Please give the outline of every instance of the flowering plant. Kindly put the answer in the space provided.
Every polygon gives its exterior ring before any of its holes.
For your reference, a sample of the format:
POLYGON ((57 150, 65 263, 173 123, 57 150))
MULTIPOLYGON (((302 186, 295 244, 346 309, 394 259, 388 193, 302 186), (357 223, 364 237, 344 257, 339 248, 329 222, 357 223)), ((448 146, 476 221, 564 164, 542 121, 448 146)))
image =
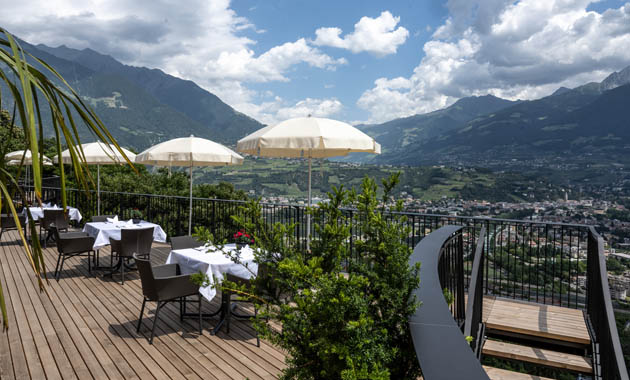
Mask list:
POLYGON ((138 208, 135 208, 131 210, 131 218, 134 219, 141 219, 143 218, 143 214, 142 213, 138 208))
POLYGON ((234 238, 234 242, 238 244, 253 244, 254 240, 252 236, 247 233, 243 230, 239 230, 238 232, 234 233, 233 238, 234 238))

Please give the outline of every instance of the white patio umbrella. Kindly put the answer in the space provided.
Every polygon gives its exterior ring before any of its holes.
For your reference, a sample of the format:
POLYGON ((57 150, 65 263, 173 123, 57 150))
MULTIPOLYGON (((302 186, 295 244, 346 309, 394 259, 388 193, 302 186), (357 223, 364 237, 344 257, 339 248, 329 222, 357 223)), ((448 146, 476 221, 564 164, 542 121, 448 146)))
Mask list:
MULTIPOLYGON (((309 116, 287 120, 275 125, 265 127, 239 140, 237 144, 237 151, 263 157, 301 157, 308 158, 308 206, 312 205, 311 179, 312 165, 312 158, 322 158, 344 156, 352 152, 363 152, 380 154, 381 146, 372 138, 349 124, 330 119, 313 117, 309 116)), ((309 247, 310 233, 310 215, 307 219, 307 248, 309 247)))
MULTIPOLYGON (((29 181, 29 172, 28 167, 33 164, 33 158, 31 150, 19 150, 8 153, 3 157, 7 160, 7 165, 12 166, 19 166, 22 161, 22 157, 24 156, 23 164, 26 165, 26 178, 27 184, 29 181)), ((43 156, 43 163, 46 167, 52 165, 52 162, 49 157, 43 156)))
POLYGON ((135 162, 141 164, 163 166, 188 166, 190 175, 189 227, 188 233, 190 236, 192 229, 192 196, 193 178, 192 174, 193 166, 220 166, 242 164, 244 158, 230 149, 218 143, 205 139, 192 136, 188 137, 172 139, 149 148, 136 156, 135 162))
MULTIPOLYGON (((80 151, 82 150, 85 157, 85 163, 91 165, 97 165, 97 214, 100 215, 101 204, 100 189, 100 165, 123 164, 127 162, 116 146, 99 142, 95 142, 91 143, 86 143, 75 147, 75 151, 80 155, 80 151)), ((61 159, 64 164, 71 164, 72 160, 70 150, 66 150, 61 153, 61 159)), ((121 147, 122 150, 129 160, 133 162, 135 158, 135 154, 128 150, 121 147)), ((55 156, 55 162, 58 162, 58 158, 55 156)))

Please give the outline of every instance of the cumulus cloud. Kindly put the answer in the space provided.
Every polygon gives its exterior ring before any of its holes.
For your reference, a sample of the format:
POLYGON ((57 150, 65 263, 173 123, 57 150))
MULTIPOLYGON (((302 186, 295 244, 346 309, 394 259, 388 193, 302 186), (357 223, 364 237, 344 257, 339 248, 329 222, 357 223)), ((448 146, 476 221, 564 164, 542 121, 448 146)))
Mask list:
POLYGON ((253 115, 260 121, 265 124, 272 125, 284 120, 297 117, 305 117, 309 115, 316 117, 331 117, 341 112, 343 108, 343 104, 335 98, 315 99, 317 98, 308 98, 295 102, 290 102, 285 100, 280 97, 275 97, 259 104, 254 104, 250 103, 242 106, 247 110, 248 114, 253 115))
POLYGON ((319 46, 328 46, 350 50, 354 53, 367 52, 379 56, 383 56, 396 53, 398 47, 405 42, 409 34, 408 30, 401 26, 396 27, 400 20, 400 17, 395 17, 388 11, 384 11, 378 18, 363 17, 355 24, 355 28, 353 32, 341 37, 342 29, 335 27, 324 27, 316 30, 316 38, 313 43, 319 46))
POLYGON ((424 56, 409 78, 379 79, 374 82, 374 86, 363 93, 357 102, 358 106, 370 112, 370 122, 378 122, 404 116, 427 112, 444 107, 465 96, 491 94, 511 99, 529 99, 547 95, 560 86, 573 87, 589 81, 600 81, 608 73, 630 65, 630 3, 599 13, 587 10, 589 0, 463 0, 449 0, 447 4, 450 15, 423 47, 424 56))
POLYGON ((334 70, 337 65, 348 64, 344 58, 334 59, 315 48, 307 45, 306 40, 302 38, 294 42, 288 42, 282 45, 274 47, 256 58, 252 50, 244 49, 234 52, 222 52, 217 59, 209 62, 207 66, 212 68, 208 74, 212 77, 217 78, 230 79, 253 82, 288 81, 284 74, 289 67, 299 63, 306 63, 311 66, 323 69, 334 70))
POLYGON ((260 35, 266 31, 257 28, 248 19, 238 16, 230 7, 230 0, 189 0, 184 7, 179 2, 171 0, 151 0, 137 1, 115 0, 104 1, 96 0, 57 0, 53 2, 44 0, 3 3, 3 11, 13 16, 3 20, 3 27, 29 42, 56 46, 64 44, 77 49, 90 48, 102 53, 109 54, 127 64, 152 68, 157 67, 172 75, 193 81, 217 95, 224 101, 237 109, 253 117, 261 115, 268 120, 275 118, 271 110, 281 111, 276 101, 259 101, 266 96, 248 88, 248 84, 290 80, 289 73, 295 65, 304 64, 318 69, 333 70, 338 66, 348 64, 344 58, 334 58, 322 52, 303 38, 281 44, 259 54, 253 51, 256 41, 244 36, 244 31, 251 30, 260 35), (270 111, 265 111, 265 107, 270 107, 270 111))

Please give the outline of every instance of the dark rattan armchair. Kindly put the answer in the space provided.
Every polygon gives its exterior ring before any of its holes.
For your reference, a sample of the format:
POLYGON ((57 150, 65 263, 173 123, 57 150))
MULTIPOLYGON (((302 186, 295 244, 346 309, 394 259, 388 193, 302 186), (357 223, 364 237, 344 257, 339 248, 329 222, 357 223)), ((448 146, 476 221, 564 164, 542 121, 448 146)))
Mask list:
MULTIPOLYGON (((0 214, 0 241, 5 230, 17 230, 17 225, 15 222, 14 216, 11 214, 0 214)), ((18 215, 18 220, 22 228, 26 225, 25 220, 25 215, 18 215)))
POLYGON ((111 219, 115 217, 115 215, 95 215, 91 217, 91 222, 107 222, 108 217, 109 218, 111 219))
POLYGON ((190 248, 195 248, 203 245, 204 243, 200 241, 196 238, 191 236, 181 236, 177 237, 170 237, 171 243, 171 249, 176 250, 190 248))
POLYGON ((114 270, 112 266, 114 257, 115 255, 118 259, 117 269, 120 269, 121 279, 121 283, 124 284, 125 265, 133 258, 134 254, 139 257, 143 257, 150 260, 150 255, 153 239, 154 227, 149 228, 135 229, 121 229, 121 240, 118 240, 110 238, 111 254, 110 268, 112 269, 111 275, 113 276, 114 270))
POLYGON ((95 239, 83 233, 60 233, 53 223, 49 228, 49 229, 57 242, 57 249, 59 254, 54 275, 58 282, 66 259, 78 256, 88 256, 88 272, 91 272, 91 254, 94 252, 93 247, 95 239))
POLYGON ((182 275, 178 264, 168 264, 156 266, 152 266, 149 260, 140 258, 135 255, 133 257, 136 261, 140 276, 142 286, 143 298, 143 302, 137 327, 137 332, 140 331, 145 306, 147 301, 157 302, 157 306, 149 340, 152 345, 155 329, 161 308, 169 302, 180 302, 180 313, 182 309, 181 305, 184 298, 188 296, 197 295, 199 308, 199 332, 202 336, 202 330, 201 295, 199 292, 199 287, 190 280, 190 275, 182 275))
POLYGON ((51 226, 54 225, 58 232, 63 231, 67 232, 69 227, 67 219, 66 220, 65 210, 61 209, 44 209, 43 212, 44 215, 40 225, 40 238, 42 235, 42 230, 46 231, 46 235, 44 239, 43 244, 45 249, 48 240, 52 237, 53 239, 55 238, 51 231, 51 226))

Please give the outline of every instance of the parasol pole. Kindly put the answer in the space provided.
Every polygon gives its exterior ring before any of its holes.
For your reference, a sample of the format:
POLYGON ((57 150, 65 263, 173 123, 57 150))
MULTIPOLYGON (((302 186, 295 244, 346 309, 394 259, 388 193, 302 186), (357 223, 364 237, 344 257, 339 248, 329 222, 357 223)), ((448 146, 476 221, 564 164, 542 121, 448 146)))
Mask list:
MULTIPOLYGON (((308 166, 308 207, 310 208, 312 204, 312 192, 311 187, 312 185, 311 180, 312 162, 312 158, 311 149, 309 149, 308 166)), ((310 246, 311 224, 311 217, 310 213, 307 213, 307 242, 306 240, 307 248, 307 252, 310 251, 310 246)))
POLYGON ((189 225, 188 232, 189 236, 191 235, 192 217, 192 199, 193 179, 193 166, 192 151, 190 154, 190 166, 189 170, 190 176, 190 180, 189 201, 189 225))
POLYGON ((100 187, 100 164, 97 164, 97 215, 101 215, 101 206, 100 187))

